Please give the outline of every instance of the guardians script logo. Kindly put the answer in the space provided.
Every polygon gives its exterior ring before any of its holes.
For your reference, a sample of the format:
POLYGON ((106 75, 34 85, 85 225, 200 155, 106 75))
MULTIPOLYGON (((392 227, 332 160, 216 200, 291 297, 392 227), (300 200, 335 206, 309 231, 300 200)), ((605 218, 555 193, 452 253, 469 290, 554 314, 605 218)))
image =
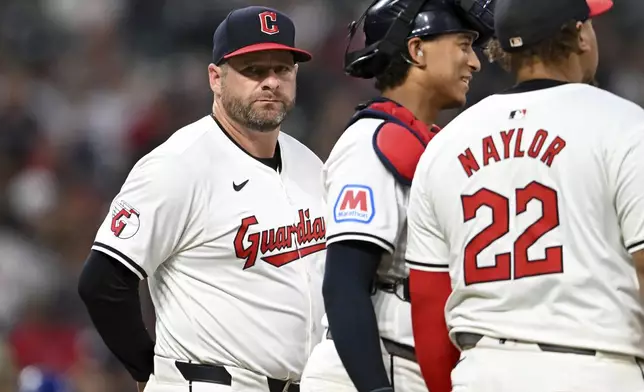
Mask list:
POLYGON ((318 217, 311 221, 308 210, 299 209, 299 220, 297 224, 264 230, 259 233, 248 234, 250 228, 258 223, 257 217, 253 216, 243 218, 234 240, 235 253, 238 258, 245 260, 244 269, 254 266, 260 254, 262 260, 278 268, 298 259, 325 249, 325 225, 324 218, 318 217), (244 240, 248 241, 250 245, 244 248, 244 240), (283 251, 270 255, 266 255, 276 251, 283 251))

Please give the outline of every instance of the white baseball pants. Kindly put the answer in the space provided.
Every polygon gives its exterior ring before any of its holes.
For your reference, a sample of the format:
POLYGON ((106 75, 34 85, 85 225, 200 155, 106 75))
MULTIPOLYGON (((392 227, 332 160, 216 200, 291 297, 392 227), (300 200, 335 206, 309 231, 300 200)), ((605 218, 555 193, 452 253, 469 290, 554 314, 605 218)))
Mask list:
POLYGON ((593 355, 545 351, 536 344, 519 342, 484 337, 473 347, 462 351, 460 361, 452 372, 453 392, 629 392, 644 392, 644 377, 638 360, 630 356, 601 352, 597 352, 593 355))
MULTIPOLYGON (((315 347, 308 361, 302 376, 301 385, 301 392, 357 392, 345 369, 337 353, 333 340, 325 339, 315 347)), ((427 388, 421 375, 419 366, 414 362, 403 358, 390 356, 382 345, 384 364, 396 392, 427 392, 427 388)))

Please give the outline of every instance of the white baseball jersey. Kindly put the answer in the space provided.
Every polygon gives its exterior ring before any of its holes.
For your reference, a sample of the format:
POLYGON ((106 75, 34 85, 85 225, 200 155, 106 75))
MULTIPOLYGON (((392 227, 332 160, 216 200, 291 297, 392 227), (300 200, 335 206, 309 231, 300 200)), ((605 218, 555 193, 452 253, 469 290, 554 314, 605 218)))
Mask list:
MULTIPOLYGON (((406 216, 409 188, 399 183, 378 158, 374 150, 373 141, 374 131, 385 121, 380 119, 363 118, 351 125, 338 140, 324 165, 323 176, 326 194, 327 214, 327 244, 348 240, 355 240, 374 243, 388 252, 384 254, 379 266, 378 275, 382 281, 392 282, 409 275, 404 260, 406 216)), ((402 301, 395 295, 378 291, 373 297, 374 308, 377 316, 381 336, 410 346, 414 346, 411 325, 411 309, 409 303, 402 301)))
POLYGON ((552 87, 516 93, 491 95, 457 117, 432 140, 419 162, 410 196, 407 258, 411 268, 433 271, 449 271, 452 280, 453 292, 446 306, 447 322, 451 332, 466 331, 497 337, 608 351, 644 357, 644 315, 639 298, 636 274, 630 254, 644 248, 644 110, 634 104, 594 87, 583 84, 562 84, 552 87))
POLYGON ((298 379, 312 348, 321 338, 323 330, 320 323, 323 313, 321 286, 325 244, 325 225, 322 187, 320 181, 322 163, 312 152, 284 132, 278 138, 283 166, 278 172, 250 156, 233 142, 211 117, 211 115, 181 129, 135 165, 111 206, 111 210, 99 230, 93 248, 117 259, 141 278, 149 277, 150 292, 156 311, 156 354, 163 357, 239 367, 280 379, 298 379))

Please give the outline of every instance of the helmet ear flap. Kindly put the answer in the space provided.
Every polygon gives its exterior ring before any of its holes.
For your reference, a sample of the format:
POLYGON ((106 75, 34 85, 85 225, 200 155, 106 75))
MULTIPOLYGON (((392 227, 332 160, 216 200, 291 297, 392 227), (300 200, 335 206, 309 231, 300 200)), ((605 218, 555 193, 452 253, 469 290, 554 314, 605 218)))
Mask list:
POLYGON ((392 59, 384 53, 376 51, 370 51, 366 49, 358 52, 347 53, 345 56, 345 64, 344 69, 346 73, 351 76, 366 79, 371 79, 383 73, 388 67, 392 59))

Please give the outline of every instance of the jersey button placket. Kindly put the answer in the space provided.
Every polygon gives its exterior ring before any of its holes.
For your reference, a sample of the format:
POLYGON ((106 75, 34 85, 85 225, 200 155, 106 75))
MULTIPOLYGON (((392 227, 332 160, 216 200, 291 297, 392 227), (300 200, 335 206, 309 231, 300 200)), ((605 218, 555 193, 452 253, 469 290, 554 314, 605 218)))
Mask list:
MULTIPOLYGON (((304 279, 307 288, 306 293, 307 293, 309 309, 307 336, 307 341, 306 345, 307 349, 307 356, 312 350, 312 332, 316 331, 311 331, 314 325, 313 322, 313 310, 310 284, 311 280, 309 274, 308 269, 302 264, 304 279)), ((277 173, 275 174, 279 177, 279 181, 287 201, 293 212, 294 210, 294 223, 299 219, 297 208, 297 203, 293 200, 289 194, 288 189, 283 180, 281 174, 277 173)), ((298 253, 298 257, 301 258, 300 244, 295 240, 295 245, 298 253)))

